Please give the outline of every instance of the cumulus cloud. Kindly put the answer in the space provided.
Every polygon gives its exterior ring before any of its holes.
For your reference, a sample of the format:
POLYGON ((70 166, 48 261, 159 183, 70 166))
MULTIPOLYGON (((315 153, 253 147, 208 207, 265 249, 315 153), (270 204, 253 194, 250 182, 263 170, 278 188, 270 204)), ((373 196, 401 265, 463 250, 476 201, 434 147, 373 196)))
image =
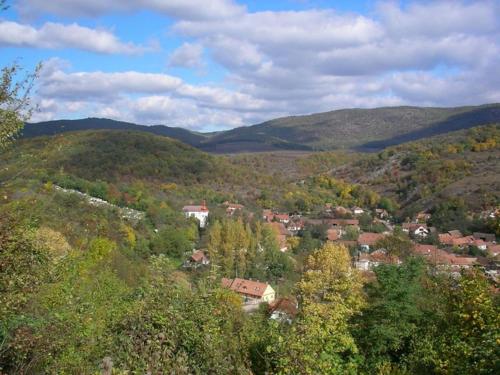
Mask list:
POLYGON ((245 12, 245 7, 237 4, 230 0, 167 0, 93 0, 20 0, 17 6, 21 13, 26 16, 31 17, 47 13, 65 16, 89 16, 93 17, 113 12, 131 12, 143 9, 146 9, 161 13, 174 18, 191 19, 219 19, 236 16, 245 12))
POLYGON ((76 48, 99 53, 110 54, 114 53, 133 54, 144 52, 150 48, 122 42, 112 33, 106 30, 97 30, 81 26, 75 23, 66 25, 50 22, 45 23, 43 26, 37 29, 29 25, 8 21, 0 21, 0 45, 7 46, 29 47, 53 49, 70 48, 76 48))
POLYGON ((72 7, 61 7, 63 1, 22 0, 20 6, 30 5, 33 12, 71 13, 93 16, 113 11, 132 11, 140 8, 153 10, 174 18, 173 35, 188 41, 170 54, 169 65, 196 68, 218 64, 227 73, 222 81, 209 85, 197 85, 173 76, 158 73, 128 72, 108 73, 96 71, 71 73, 68 68, 54 68, 43 77, 40 91, 43 99, 60 98, 63 104, 82 101, 97 112, 127 120, 162 123, 212 130, 254 123, 283 115, 310 113, 348 107, 371 107, 397 105, 449 106, 500 101, 500 4, 494 1, 454 1, 412 2, 402 5, 397 2, 380 2, 366 15, 338 12, 332 9, 312 9, 297 11, 270 11, 250 12, 236 3, 228 0, 205 2, 190 0, 169 1, 145 0, 113 2, 104 0, 71 0, 72 7), (124 108, 119 114, 115 108, 124 108))
POLYGON ((169 66, 176 67, 196 68, 200 68, 204 66, 203 57, 203 46, 199 44, 188 43, 184 43, 184 44, 172 52, 169 58, 169 66))

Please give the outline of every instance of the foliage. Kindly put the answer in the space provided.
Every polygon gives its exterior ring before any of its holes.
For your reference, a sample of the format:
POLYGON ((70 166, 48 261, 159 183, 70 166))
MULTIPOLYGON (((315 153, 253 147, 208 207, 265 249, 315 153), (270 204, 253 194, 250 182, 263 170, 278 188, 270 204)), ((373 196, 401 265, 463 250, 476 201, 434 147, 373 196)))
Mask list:
POLYGON ((401 365, 400 360, 410 351, 412 341, 417 337, 418 330, 423 323, 425 316, 425 312, 421 306, 424 299, 424 289, 422 281, 425 275, 425 265, 421 259, 412 258, 401 266, 393 265, 381 265, 375 268, 376 282, 367 286, 368 304, 361 314, 352 319, 355 330, 356 341, 366 358, 364 366, 367 373, 389 366, 394 367, 401 365))
POLYGON ((287 254, 282 253, 279 249, 275 231, 268 224, 254 223, 245 223, 239 217, 237 220, 225 219, 213 223, 208 232, 208 241, 207 246, 211 261, 212 267, 216 267, 219 274, 223 276, 277 280, 293 270, 292 264, 287 254))
POLYGON ((357 367, 358 356, 358 349, 350 332, 348 323, 349 319, 361 309, 364 303, 361 280, 356 271, 351 268, 351 260, 346 247, 333 245, 328 243, 311 255, 307 261, 306 270, 297 286, 300 302, 300 315, 294 324, 289 336, 282 342, 279 348, 283 353, 277 360, 277 373, 301 373, 308 374, 323 373, 354 373, 357 367))
MULTIPOLYGON (((16 136, 22 128, 25 121, 30 118, 33 108, 31 107, 30 96, 35 80, 37 77, 41 66, 38 66, 33 73, 24 74, 23 70, 19 64, 16 62, 1 69, 0 84, 0 149, 5 148, 16 136)), ((4 2, 0 3, 0 11, 2 9, 4 2)))

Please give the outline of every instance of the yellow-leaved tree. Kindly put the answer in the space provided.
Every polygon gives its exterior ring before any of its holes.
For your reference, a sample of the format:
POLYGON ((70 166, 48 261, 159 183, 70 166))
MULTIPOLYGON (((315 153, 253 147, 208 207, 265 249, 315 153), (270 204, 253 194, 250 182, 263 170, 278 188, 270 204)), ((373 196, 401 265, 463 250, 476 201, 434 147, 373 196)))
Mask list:
POLYGON ((280 346, 281 355, 277 361, 277 372, 284 374, 327 374, 356 373, 358 358, 358 350, 349 329, 348 322, 351 317, 360 311, 364 304, 364 297, 362 289, 362 281, 357 271, 351 267, 351 258, 346 247, 327 243, 308 258, 306 265, 306 270, 297 286, 300 306, 300 313, 292 328, 289 336, 283 340, 280 346))

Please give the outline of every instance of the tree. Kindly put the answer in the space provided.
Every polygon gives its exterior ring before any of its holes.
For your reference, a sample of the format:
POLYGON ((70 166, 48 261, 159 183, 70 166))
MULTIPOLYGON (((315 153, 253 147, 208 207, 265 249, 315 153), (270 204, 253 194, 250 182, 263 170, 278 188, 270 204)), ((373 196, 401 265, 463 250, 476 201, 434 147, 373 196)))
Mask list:
POLYGON ((357 342, 366 358, 365 366, 367 371, 379 369, 389 365, 393 368, 398 365, 402 357, 407 354, 422 322, 426 315, 420 303, 424 295, 424 290, 422 282, 425 272, 425 265, 421 259, 412 258, 401 266, 393 265, 379 265, 374 271, 377 277, 377 281, 367 286, 368 304, 361 314, 353 320, 357 342))
POLYGON ((426 373, 471 374, 497 374, 500 368, 499 349, 498 343, 500 339, 500 307, 492 291, 491 284, 480 270, 464 270, 457 282, 449 279, 448 284, 438 284, 433 291, 439 297, 441 304, 439 318, 427 323, 421 335, 415 342, 415 351, 408 359, 408 363, 419 369, 425 369, 426 373))
POLYGON ((384 237, 377 241, 375 248, 379 249, 380 248, 386 249, 388 255, 402 258, 406 258, 410 256, 414 245, 412 241, 403 233, 399 234, 392 234, 384 237))
MULTIPOLYGON (((25 73, 22 67, 16 62, 11 65, 2 68, 0 79, 0 149, 3 149, 11 143, 22 128, 24 124, 31 116, 33 109, 31 105, 30 95, 35 81, 42 65, 38 65, 33 73, 25 73)), ((6 3, 2 1, 0 7, 6 3)))
POLYGON ((300 313, 289 336, 283 342, 279 349, 277 371, 286 374, 310 374, 321 373, 330 374, 355 372, 357 367, 358 350, 353 337, 349 331, 349 319, 361 309, 364 303, 361 280, 359 274, 351 266, 351 260, 348 251, 345 247, 327 243, 308 258, 306 265, 306 270, 301 280, 297 285, 300 304, 300 313))

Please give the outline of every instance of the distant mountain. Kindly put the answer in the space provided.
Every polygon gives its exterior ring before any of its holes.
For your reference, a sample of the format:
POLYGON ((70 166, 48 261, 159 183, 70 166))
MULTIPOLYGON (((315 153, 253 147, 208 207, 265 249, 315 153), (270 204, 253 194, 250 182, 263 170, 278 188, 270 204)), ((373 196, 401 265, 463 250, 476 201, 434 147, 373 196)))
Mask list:
POLYGON ((174 127, 170 127, 162 125, 148 126, 102 118, 85 118, 87 119, 69 120, 60 120, 26 124, 23 130, 22 138, 30 138, 45 135, 53 135, 66 132, 88 130, 129 130, 145 132, 165 136, 176 139, 193 146, 198 146, 205 136, 199 133, 196 133, 183 128, 174 127))
POLYGON ((145 126, 105 119, 90 118, 79 120, 60 120, 27 125, 24 130, 23 137, 32 137, 42 135, 50 135, 70 131, 97 129, 137 130, 170 137, 206 151, 221 153, 248 152, 283 150, 321 150, 352 149, 360 151, 377 151, 386 147, 454 131, 492 123, 500 122, 500 103, 487 105, 449 108, 405 107, 390 107, 370 109, 346 109, 308 115, 279 118, 259 124, 215 133, 197 133, 181 128, 175 128, 161 125, 153 126, 145 126))
POLYGON ((452 131, 493 123, 500 121, 500 103, 474 107, 440 108, 406 107, 393 107, 370 109, 346 109, 309 115, 285 117, 246 127, 237 128, 218 134, 203 141, 202 147, 209 151, 220 151, 237 149, 240 144, 242 149, 251 151, 255 148, 266 146, 270 148, 309 149, 317 150, 354 149, 365 151, 380 150, 390 145, 394 145, 452 131))

